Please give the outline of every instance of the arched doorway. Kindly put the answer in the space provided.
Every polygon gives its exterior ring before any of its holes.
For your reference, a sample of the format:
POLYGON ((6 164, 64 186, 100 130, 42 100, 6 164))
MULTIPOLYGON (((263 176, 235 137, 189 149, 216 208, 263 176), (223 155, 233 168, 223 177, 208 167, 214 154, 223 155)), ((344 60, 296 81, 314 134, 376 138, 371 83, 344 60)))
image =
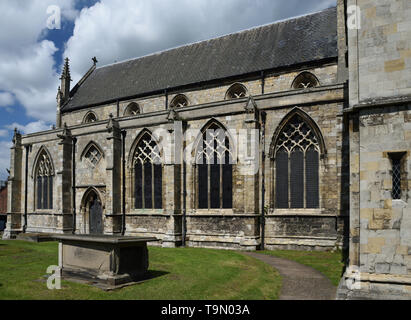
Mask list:
POLYGON ((100 197, 97 191, 93 189, 89 189, 85 194, 83 198, 82 205, 83 219, 84 229, 84 233, 89 234, 99 235, 104 233, 103 208, 100 197))

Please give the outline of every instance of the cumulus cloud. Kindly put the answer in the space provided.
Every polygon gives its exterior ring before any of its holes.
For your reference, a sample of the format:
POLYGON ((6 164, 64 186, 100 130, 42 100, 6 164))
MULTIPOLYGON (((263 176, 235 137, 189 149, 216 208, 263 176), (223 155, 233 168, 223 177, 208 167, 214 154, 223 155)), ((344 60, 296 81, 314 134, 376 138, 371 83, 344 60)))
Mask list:
POLYGON ((6 128, 10 130, 14 130, 16 128, 24 134, 28 134, 38 132, 49 130, 51 129, 51 125, 47 124, 45 121, 39 120, 40 121, 31 122, 25 125, 17 124, 19 123, 14 123, 10 125, 7 125, 6 128))
POLYGON ((64 55, 69 57, 72 62, 72 74, 75 84, 91 65, 91 57, 97 56, 100 66, 127 59, 144 55, 184 44, 207 39, 259 25, 273 22, 277 20, 320 10, 335 5, 336 0, 309 0, 305 1, 295 0, 282 1, 264 0, 209 0, 203 1, 181 0, 168 1, 158 0, 102 0, 91 7, 82 9, 75 21, 74 35, 68 41, 64 55))
MULTIPOLYGON (((17 1, 0 1, 0 12, 2 12, 2 19, 0 19, 0 30, 4 30, 0 34, 0 91, 4 92, 6 99, 14 96, 16 100, 22 104, 29 116, 46 121, 53 121, 55 116, 55 99, 58 83, 58 76, 53 55, 58 50, 52 41, 41 40, 45 33, 48 18, 47 7, 55 4, 55 0, 35 0, 31 1, 19 0, 17 1)), ((73 19, 77 16, 74 6, 74 0, 62 0, 58 2, 61 9, 62 19, 73 19)), ((0 95, 0 105, 2 99, 0 95)))
POLYGON ((7 179, 8 175, 6 168, 10 168, 10 149, 12 146, 12 142, 0 141, 0 151, 1 149, 0 156, 0 179, 3 180, 7 179))
POLYGON ((6 107, 12 105, 14 103, 14 99, 12 94, 8 92, 0 92, 0 107, 6 107))

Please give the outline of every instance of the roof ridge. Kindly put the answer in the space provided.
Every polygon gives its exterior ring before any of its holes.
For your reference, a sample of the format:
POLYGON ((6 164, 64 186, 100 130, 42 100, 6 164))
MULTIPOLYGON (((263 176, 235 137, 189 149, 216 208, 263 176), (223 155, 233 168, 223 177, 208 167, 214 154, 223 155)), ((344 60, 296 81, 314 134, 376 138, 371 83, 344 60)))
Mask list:
POLYGON ((97 70, 112 66, 121 64, 132 61, 137 60, 144 58, 161 54, 167 52, 185 47, 188 47, 196 44, 203 43, 209 41, 220 39, 230 36, 243 33, 262 28, 282 23, 291 21, 325 12, 326 10, 336 9, 336 5, 328 8, 306 14, 291 17, 279 20, 269 23, 237 31, 230 33, 225 34, 217 37, 196 41, 165 49, 154 52, 141 56, 127 59, 117 62, 115 62, 98 67, 95 69, 97 70))

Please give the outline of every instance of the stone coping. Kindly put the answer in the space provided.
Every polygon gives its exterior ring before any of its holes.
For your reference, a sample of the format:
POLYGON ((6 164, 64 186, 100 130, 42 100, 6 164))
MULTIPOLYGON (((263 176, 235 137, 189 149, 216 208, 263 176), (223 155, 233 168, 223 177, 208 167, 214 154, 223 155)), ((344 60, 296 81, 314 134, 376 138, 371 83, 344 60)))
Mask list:
POLYGON ((62 241, 66 240, 70 241, 87 242, 103 243, 112 244, 120 244, 125 243, 129 244, 134 243, 143 243, 155 241, 158 241, 158 239, 153 237, 133 237, 125 236, 99 235, 57 235, 53 237, 57 240, 62 241))
POLYGON ((359 273, 352 273, 346 272, 343 277, 345 278, 349 278, 361 281, 362 282, 366 282, 389 283, 411 285, 411 275, 406 275, 384 274, 377 274, 361 272, 359 273))

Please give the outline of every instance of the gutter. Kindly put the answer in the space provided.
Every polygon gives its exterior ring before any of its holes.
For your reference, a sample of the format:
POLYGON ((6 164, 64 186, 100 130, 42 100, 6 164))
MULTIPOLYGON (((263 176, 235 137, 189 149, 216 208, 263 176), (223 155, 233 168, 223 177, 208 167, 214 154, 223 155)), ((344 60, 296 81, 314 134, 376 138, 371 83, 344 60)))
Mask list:
POLYGON ((127 133, 127 132, 128 131, 125 130, 121 131, 122 137, 122 220, 121 235, 123 236, 125 235, 126 227, 126 182, 125 180, 126 176, 125 171, 126 171, 125 167, 126 167, 125 146, 125 141, 127 133))
MULTIPOLYGON (((182 231, 182 246, 185 247, 186 245, 187 225, 186 221, 187 213, 187 180, 186 182, 187 170, 185 154, 185 142, 183 142, 183 210, 182 231)), ((183 123, 183 136, 187 128, 187 122, 185 121, 181 123, 183 123)))
POLYGON ((26 154, 25 163, 25 188, 24 211, 24 218, 23 233, 25 233, 27 228, 28 223, 27 216, 27 208, 28 204, 27 203, 28 185, 28 160, 29 150, 31 146, 32 145, 25 145, 26 154))
POLYGON ((265 111, 261 111, 260 116, 261 114, 261 127, 262 149, 262 191, 261 212, 261 219, 260 223, 261 227, 261 232, 260 236, 261 242, 260 250, 264 250, 265 248, 265 133, 266 119, 266 115, 267 115, 265 111))
POLYGON ((76 231, 76 174, 75 155, 77 139, 78 138, 73 137, 72 140, 73 141, 72 148, 72 194, 73 212, 72 231, 74 235, 76 231))

